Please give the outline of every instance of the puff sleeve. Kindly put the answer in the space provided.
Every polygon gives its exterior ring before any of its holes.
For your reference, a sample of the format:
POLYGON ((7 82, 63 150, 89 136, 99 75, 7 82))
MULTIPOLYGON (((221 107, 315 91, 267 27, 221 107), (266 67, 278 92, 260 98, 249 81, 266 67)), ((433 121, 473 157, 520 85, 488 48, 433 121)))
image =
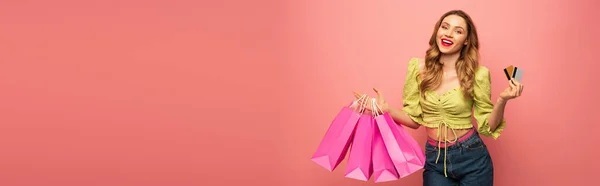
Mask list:
POLYGON ((403 97, 402 95, 403 102, 403 106, 402 110, 410 116, 412 120, 419 124, 423 124, 424 123, 422 115, 422 109, 420 103, 420 95, 419 84, 417 80, 419 76, 419 63, 418 58, 412 58, 409 62, 407 70, 406 77, 403 89, 403 97))
POLYGON ((473 89, 474 107, 474 117, 478 124, 478 132, 485 136, 491 136, 495 139, 497 139, 506 126, 506 122, 504 117, 494 131, 491 131, 489 124, 488 118, 491 113, 493 109, 493 105, 491 101, 491 79, 489 70, 481 65, 475 74, 475 80, 473 89))

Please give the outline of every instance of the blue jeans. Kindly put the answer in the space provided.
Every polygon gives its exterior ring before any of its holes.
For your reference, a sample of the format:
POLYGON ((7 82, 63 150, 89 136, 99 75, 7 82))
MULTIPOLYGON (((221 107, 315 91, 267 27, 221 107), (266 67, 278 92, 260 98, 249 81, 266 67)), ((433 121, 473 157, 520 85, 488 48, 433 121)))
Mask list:
POLYGON ((438 156, 438 148, 426 142, 426 163, 424 167, 423 178, 423 186, 448 186, 452 185, 467 186, 493 186, 493 165, 491 157, 486 146, 476 131, 470 137, 447 148, 446 166, 447 178, 444 174, 444 148, 441 148, 438 162, 436 164, 436 159, 438 156))

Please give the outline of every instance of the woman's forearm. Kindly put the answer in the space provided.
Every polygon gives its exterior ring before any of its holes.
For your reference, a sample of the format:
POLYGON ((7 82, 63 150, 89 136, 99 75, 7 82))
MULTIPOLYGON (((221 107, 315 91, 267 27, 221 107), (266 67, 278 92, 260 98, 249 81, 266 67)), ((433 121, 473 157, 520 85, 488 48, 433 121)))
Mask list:
POLYGON ((421 126, 419 124, 413 121, 407 113, 400 109, 389 106, 388 111, 391 116, 396 123, 399 123, 413 129, 417 129, 421 126))
POLYGON ((488 121, 491 131, 495 131, 497 127, 502 121, 504 117, 504 112, 507 102, 508 101, 501 98, 498 98, 497 102, 494 105, 492 112, 490 115, 488 119, 490 121, 488 121))

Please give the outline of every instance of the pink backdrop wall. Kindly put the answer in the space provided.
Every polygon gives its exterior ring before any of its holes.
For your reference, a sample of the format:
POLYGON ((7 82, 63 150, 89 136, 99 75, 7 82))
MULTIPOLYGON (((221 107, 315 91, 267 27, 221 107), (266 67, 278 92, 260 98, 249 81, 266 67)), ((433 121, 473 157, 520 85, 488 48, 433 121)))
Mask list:
MULTIPOLYGON (((524 77, 525 95, 509 103, 506 116, 510 125, 498 141, 486 139, 496 166, 496 184, 501 185, 584 185, 598 180, 593 174, 599 165, 594 145, 599 141, 595 135, 598 128, 595 72, 599 65, 594 61, 600 30, 594 21, 600 14, 596 11, 600 4, 596 2, 540 1, 514 1, 492 2, 469 1, 419 2, 382 1, 368 2, 329 1, 232 1, 204 2, 187 0, 165 1, 86 1, 60 0, 56 1, 0 1, 0 185, 12 186, 47 185, 290 185, 372 185, 343 177, 344 163, 333 173, 327 172, 309 160, 335 113, 351 99, 351 90, 369 91, 373 87, 379 87, 394 106, 401 104, 401 86, 409 57, 423 55, 434 21, 446 10, 461 8, 471 14, 478 27, 482 44, 482 63, 493 71, 493 99, 506 85, 501 69, 512 64, 526 69, 524 77)), ((421 171, 402 180, 380 185, 421 185, 421 171)), ((423 145, 424 131, 420 129, 411 132, 423 145)))
MULTIPOLYGON (((498 1, 386 1, 352 2, 311 0, 288 3, 289 26, 287 30, 285 72, 286 87, 290 109, 285 111, 287 118, 292 118, 286 127, 292 149, 288 150, 287 164, 291 169, 290 183, 297 185, 366 185, 359 181, 343 178, 345 165, 330 174, 309 160, 335 114, 352 99, 352 89, 373 94, 372 87, 380 88, 392 105, 400 107, 402 90, 408 60, 415 56, 423 56, 435 22, 445 12, 452 9, 464 9, 472 16, 480 34, 481 50, 481 63, 491 69, 493 101, 507 85, 502 69, 507 66, 514 65, 525 69, 523 82, 525 86, 523 97, 509 102, 505 116, 509 126, 498 140, 485 138, 494 160, 497 185, 586 185, 598 180, 592 173, 599 164, 597 160, 598 154, 594 147, 600 140, 594 135, 598 129, 598 99, 588 99, 596 94, 597 77, 593 75, 600 66, 595 58, 600 40, 598 36, 599 26, 592 21, 600 16, 597 11, 600 3, 591 1, 498 1)), ((421 185, 422 171, 399 181, 380 185, 421 185)), ((426 136, 424 128, 411 132, 423 145, 426 136)))

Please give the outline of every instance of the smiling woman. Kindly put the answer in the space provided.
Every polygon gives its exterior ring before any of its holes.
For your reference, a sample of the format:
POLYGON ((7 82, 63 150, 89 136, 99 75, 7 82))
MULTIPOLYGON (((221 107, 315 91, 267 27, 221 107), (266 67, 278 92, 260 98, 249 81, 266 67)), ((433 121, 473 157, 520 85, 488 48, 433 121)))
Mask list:
MULTIPOLYGON (((515 81, 501 94, 495 105, 491 102, 491 84, 490 71, 478 63, 478 49, 479 45, 477 33, 475 26, 469 15, 460 10, 453 10, 442 15, 435 27, 429 42, 430 46, 426 53, 425 59, 417 58, 411 59, 409 63, 403 93, 403 109, 398 109, 388 106, 379 90, 374 89, 378 95, 377 100, 382 107, 383 112, 389 112, 396 122, 415 129, 423 125, 429 137, 426 147, 426 163, 423 174, 423 185, 493 185, 493 163, 489 152, 479 134, 497 139, 505 127, 504 110, 507 101, 520 96, 523 87, 519 82, 515 81), (474 115, 479 127, 476 131, 471 120, 474 115), (443 149, 443 163, 439 162, 442 149, 443 149)), ((357 98, 365 95, 354 92, 357 98)))

